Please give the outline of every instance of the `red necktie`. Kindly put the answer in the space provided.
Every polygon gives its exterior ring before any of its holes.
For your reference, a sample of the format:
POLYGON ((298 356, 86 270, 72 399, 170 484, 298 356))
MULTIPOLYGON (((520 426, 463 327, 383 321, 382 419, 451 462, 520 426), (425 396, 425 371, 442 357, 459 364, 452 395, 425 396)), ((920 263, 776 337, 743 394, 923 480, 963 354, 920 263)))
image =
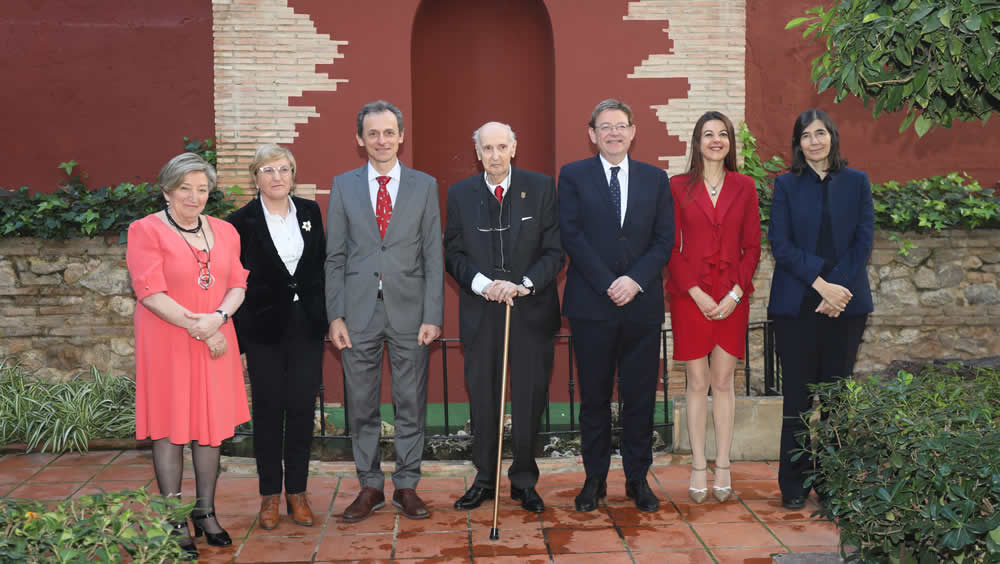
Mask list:
POLYGON ((500 204, 502 204, 503 198, 503 187, 501 186, 496 186, 494 193, 496 198, 500 204))
POLYGON ((381 237, 384 239, 387 228, 392 215, 392 203, 387 188, 387 184, 392 178, 388 176, 378 176, 376 179, 379 184, 376 205, 376 217, 381 237))

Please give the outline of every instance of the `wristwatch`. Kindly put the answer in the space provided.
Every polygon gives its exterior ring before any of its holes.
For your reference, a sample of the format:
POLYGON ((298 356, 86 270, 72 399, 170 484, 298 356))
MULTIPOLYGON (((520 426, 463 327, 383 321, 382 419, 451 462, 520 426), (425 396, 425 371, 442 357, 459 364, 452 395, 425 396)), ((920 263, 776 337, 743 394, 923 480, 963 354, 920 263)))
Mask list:
POLYGON ((219 309, 215 312, 221 314, 223 318, 223 326, 227 321, 228 323, 229 317, 230 317, 228 313, 221 309, 219 309))
POLYGON ((527 279, 525 278, 522 283, 523 286, 529 290, 529 294, 531 295, 535 295, 535 288, 533 284, 527 279))
POLYGON ((734 301, 737 306, 741 302, 741 298, 732 290, 728 291, 728 296, 732 298, 734 301))

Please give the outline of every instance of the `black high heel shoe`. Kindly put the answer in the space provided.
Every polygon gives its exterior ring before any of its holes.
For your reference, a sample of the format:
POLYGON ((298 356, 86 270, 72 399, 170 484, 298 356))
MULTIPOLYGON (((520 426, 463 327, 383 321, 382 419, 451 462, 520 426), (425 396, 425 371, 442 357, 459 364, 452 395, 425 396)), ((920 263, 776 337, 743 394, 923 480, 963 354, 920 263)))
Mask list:
MULTIPOLYGON (((188 557, 193 560, 199 558, 199 551, 193 540, 188 536, 185 543, 183 538, 178 538, 178 544, 188 557)), ((170 534, 180 537, 186 537, 188 532, 187 527, 187 522, 186 520, 182 522, 171 522, 174 530, 170 534)))
POLYGON ((191 519, 194 527, 195 537, 200 537, 204 533, 207 543, 213 546, 228 546, 233 543, 228 533, 224 529, 219 533, 213 533, 209 532, 199 525, 199 522, 211 518, 215 518, 214 510, 207 513, 198 515, 192 512, 191 519))

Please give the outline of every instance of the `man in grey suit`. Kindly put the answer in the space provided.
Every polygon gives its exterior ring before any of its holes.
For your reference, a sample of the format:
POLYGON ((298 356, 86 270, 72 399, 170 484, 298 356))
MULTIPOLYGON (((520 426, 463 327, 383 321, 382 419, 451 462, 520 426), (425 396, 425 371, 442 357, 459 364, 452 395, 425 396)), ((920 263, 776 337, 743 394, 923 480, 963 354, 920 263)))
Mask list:
POLYGON ((396 468, 392 476, 395 488, 392 502, 407 518, 420 519, 430 516, 427 507, 414 490, 419 480, 424 440, 429 345, 440 335, 443 318, 443 260, 439 200, 435 178, 402 165, 396 156, 403 139, 403 116, 399 109, 384 100, 364 105, 357 116, 357 141, 370 157, 364 166, 333 178, 327 218, 326 305, 330 322, 329 338, 342 352, 353 453, 362 490, 342 515, 345 522, 361 521, 385 505, 384 480, 378 446, 381 429, 380 402, 383 349, 388 345, 395 419, 396 468))

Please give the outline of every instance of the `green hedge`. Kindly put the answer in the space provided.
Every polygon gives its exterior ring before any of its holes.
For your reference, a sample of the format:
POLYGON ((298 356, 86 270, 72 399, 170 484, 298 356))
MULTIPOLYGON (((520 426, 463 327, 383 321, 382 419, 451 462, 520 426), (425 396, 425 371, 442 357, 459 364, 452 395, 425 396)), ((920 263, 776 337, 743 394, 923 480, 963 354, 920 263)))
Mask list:
POLYGON ((863 382, 847 380, 818 387, 823 417, 808 429, 816 440, 807 447, 816 459, 818 471, 809 481, 819 478, 819 487, 830 497, 820 514, 837 522, 843 545, 858 548, 848 559, 866 562, 934 563, 939 562, 1000 562, 1000 371, 981 370, 971 378, 958 374, 955 369, 927 368, 918 377, 904 371, 889 379, 872 378, 863 382))

